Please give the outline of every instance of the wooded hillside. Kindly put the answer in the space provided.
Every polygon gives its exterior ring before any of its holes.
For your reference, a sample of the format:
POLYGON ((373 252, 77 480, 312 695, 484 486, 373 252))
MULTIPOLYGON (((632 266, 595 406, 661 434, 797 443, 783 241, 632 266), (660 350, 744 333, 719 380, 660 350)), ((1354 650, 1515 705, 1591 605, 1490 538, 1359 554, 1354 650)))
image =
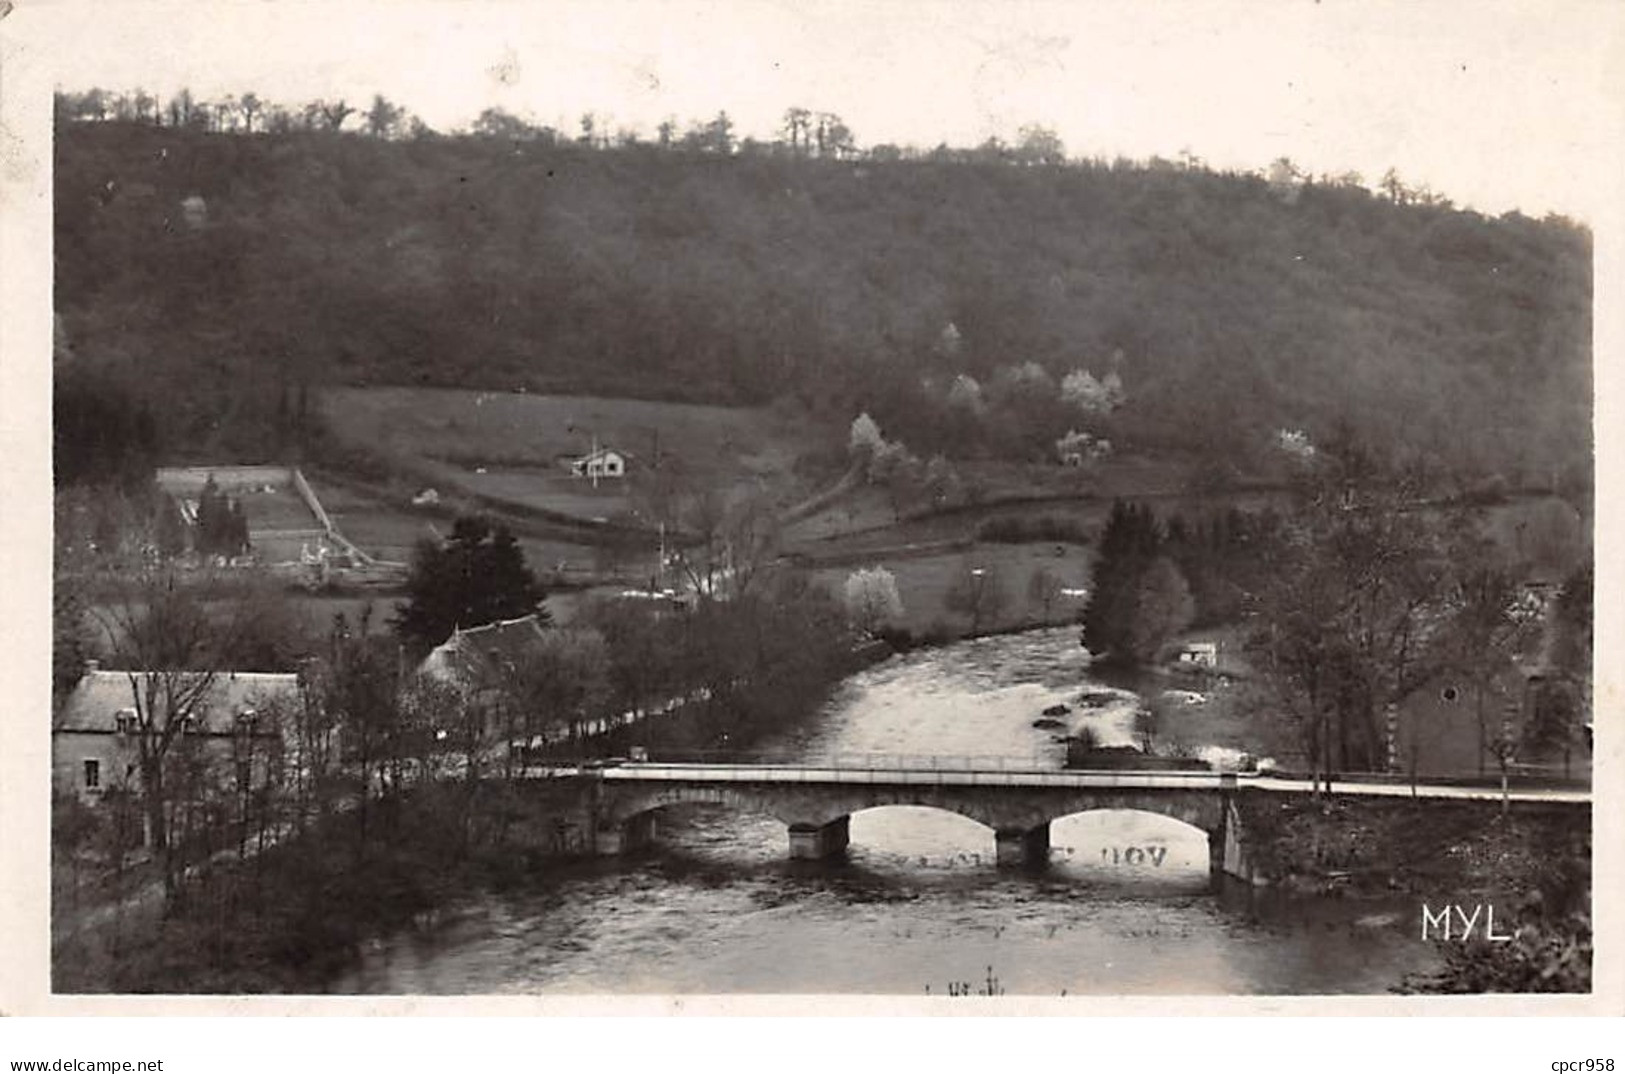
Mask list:
POLYGON ((1005 368, 1036 361, 1058 382, 1074 369, 1119 373, 1128 402, 1096 429, 1118 445, 1230 458, 1244 471, 1281 429, 1303 429, 1314 441, 1345 421, 1364 437, 1517 482, 1590 472, 1591 237, 1576 225, 1393 201, 1351 184, 1287 183, 1164 165, 1036 165, 960 159, 817 160, 764 152, 722 156, 643 145, 601 149, 474 136, 390 140, 317 131, 234 135, 121 123, 76 123, 60 128, 56 162, 59 353, 78 365, 123 370, 138 391, 164 398, 157 426, 167 448, 183 444, 251 457, 307 384, 428 384, 748 403, 790 396, 844 424, 864 408, 921 454, 944 449, 943 396, 958 374, 989 383, 1005 368))

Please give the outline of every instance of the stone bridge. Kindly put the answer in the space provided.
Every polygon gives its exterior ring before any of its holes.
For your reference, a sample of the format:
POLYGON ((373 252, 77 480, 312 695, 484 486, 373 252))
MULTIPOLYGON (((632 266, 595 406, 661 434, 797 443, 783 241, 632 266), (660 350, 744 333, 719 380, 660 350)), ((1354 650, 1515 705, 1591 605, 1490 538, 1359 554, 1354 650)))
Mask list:
POLYGON ((595 851, 613 855, 645 844, 654 837, 656 811, 680 803, 708 803, 775 817, 786 825, 791 859, 821 859, 846 850, 850 815, 880 806, 919 806, 945 810, 973 820, 995 831, 997 861, 1002 865, 1040 865, 1048 860, 1050 822, 1069 815, 1094 810, 1133 810, 1168 815, 1207 834, 1211 872, 1252 880, 1240 815, 1234 802, 1239 782, 1234 774, 1202 772, 1037 772, 856 769, 710 765, 631 765, 598 771, 591 797, 590 830, 595 851))

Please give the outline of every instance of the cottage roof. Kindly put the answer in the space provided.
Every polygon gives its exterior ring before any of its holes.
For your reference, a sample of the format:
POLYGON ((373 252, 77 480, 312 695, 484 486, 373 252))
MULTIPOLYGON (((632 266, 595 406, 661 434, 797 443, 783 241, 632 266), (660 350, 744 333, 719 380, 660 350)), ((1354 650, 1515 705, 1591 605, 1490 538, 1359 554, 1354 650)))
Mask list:
POLYGON ((487 625, 454 631, 451 637, 431 651, 420 666, 420 671, 435 678, 470 686, 482 686, 505 666, 520 667, 532 657, 545 636, 537 615, 532 614, 518 619, 500 621, 487 625))
MULTIPOLYGON (((53 731, 96 732, 116 732, 118 712, 136 707, 130 678, 134 675, 135 689, 145 690, 149 672, 96 669, 85 673, 65 700, 53 721, 53 731)), ((221 730, 222 723, 244 710, 261 707, 273 698, 290 696, 298 689, 298 675, 289 673, 219 672, 211 684, 207 694, 195 712, 201 730, 221 730)))
POLYGON ((602 446, 590 452, 579 456, 572 456, 577 462, 584 463, 611 455, 619 456, 624 459, 631 457, 630 453, 620 449, 609 446, 602 446))

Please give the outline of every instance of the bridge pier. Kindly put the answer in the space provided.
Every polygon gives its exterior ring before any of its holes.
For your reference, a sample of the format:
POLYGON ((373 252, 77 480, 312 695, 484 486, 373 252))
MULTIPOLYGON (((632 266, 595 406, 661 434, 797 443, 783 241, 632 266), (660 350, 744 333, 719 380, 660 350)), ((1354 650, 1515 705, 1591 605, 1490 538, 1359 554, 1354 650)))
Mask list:
POLYGON ((796 823, 789 824, 789 855, 792 860, 819 860, 844 853, 849 843, 849 814, 824 824, 796 823))
POLYGON ((1220 853, 1215 875, 1227 875, 1250 885, 1262 885, 1267 881, 1257 871, 1247 847, 1247 834, 1234 799, 1227 799, 1225 805, 1225 820, 1222 838, 1210 837, 1210 841, 1219 843, 1220 853))
POLYGON ((1247 846, 1247 835, 1235 800, 1227 796, 1223 808, 1222 822, 1219 829, 1209 831, 1208 836, 1210 867, 1210 875, 1214 884, 1218 884, 1227 876, 1244 883, 1257 886, 1265 884, 1266 880, 1257 871, 1247 846))
POLYGON ((1050 845, 1050 834, 1048 822, 1030 829, 996 829, 996 865, 1003 867, 1040 867, 1048 863, 1050 845))
POLYGON ((600 856, 614 856, 632 852, 646 847, 654 841, 657 825, 655 812, 651 810, 633 815, 619 825, 599 828, 594 831, 593 852, 600 856))

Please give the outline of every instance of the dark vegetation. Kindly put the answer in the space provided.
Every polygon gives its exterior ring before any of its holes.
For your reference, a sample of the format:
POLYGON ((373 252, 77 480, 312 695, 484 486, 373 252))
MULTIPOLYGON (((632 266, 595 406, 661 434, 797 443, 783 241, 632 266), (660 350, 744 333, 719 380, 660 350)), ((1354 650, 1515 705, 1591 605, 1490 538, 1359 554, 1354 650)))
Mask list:
POLYGON ((1117 501, 1114 505, 1100 542, 1100 552, 1093 575, 1093 589, 1083 617, 1083 643, 1100 661, 1142 665, 1153 661, 1171 638, 1191 624, 1195 616, 1195 604, 1185 577, 1164 551, 1168 539, 1150 508, 1117 501))
POLYGON ((249 530, 246 516, 240 502, 224 496, 210 474, 201 490, 198 502, 195 535, 196 550, 203 555, 222 555, 229 558, 246 552, 249 547, 249 530))
MULTIPOLYGON (((1488 218, 1391 187, 1383 198, 1347 180, 1299 181, 1284 189, 1259 177, 1128 161, 1044 163, 998 150, 815 155, 766 146, 588 145, 529 134, 362 138, 320 129, 230 134, 132 121, 64 121, 57 140, 57 292, 62 329, 75 357, 136 397, 125 439, 186 458, 265 458, 294 436, 309 388, 326 383, 455 385, 755 404, 785 395, 842 422, 864 408, 918 455, 1049 455, 1070 418, 1018 371, 1033 362, 1054 384, 1079 368, 1118 375, 1128 402, 1092 422, 1118 449, 1172 448, 1205 458, 1216 476, 1259 468, 1258 450, 1276 428, 1303 428, 1315 442, 1345 418, 1370 442, 1395 442, 1462 472, 1499 473, 1515 484, 1589 473, 1591 236, 1562 219, 1488 218), (962 424, 949 388, 961 373, 987 385, 986 406, 1028 420, 962 424), (162 396, 164 422, 140 418, 162 396)), ((94 390, 83 395, 87 416, 108 406, 94 390)))
POLYGON ((1285 509, 1251 513, 1229 510, 1193 522, 1177 515, 1163 522, 1146 505, 1115 503, 1100 540, 1081 640, 1101 662, 1146 665, 1165 655, 1168 643, 1190 625, 1242 624, 1248 666, 1248 703, 1258 711, 1279 713, 1297 740, 1297 751, 1313 773, 1374 772, 1386 769, 1384 720, 1390 707, 1404 704, 1437 675, 1462 676, 1478 711, 1480 757, 1561 757, 1565 766, 1584 741, 1591 708, 1591 573, 1589 552, 1552 533, 1538 538, 1524 531, 1510 547, 1493 541, 1467 505, 1430 503, 1425 476, 1349 439, 1340 439, 1298 464, 1285 509), (1523 716, 1491 739, 1494 682, 1521 676, 1523 716), (1524 584, 1554 571, 1561 582, 1548 611, 1538 591, 1524 584))
MULTIPOLYGON (((298 991, 348 966, 360 941, 440 908, 473 885, 519 882, 537 859, 583 850, 569 799, 581 789, 573 779, 526 780, 525 765, 550 757, 574 759, 642 745, 669 757, 748 748, 801 720, 855 664, 852 635, 834 599, 797 571, 755 571, 727 601, 703 599, 689 609, 612 599, 591 604, 570 627, 549 626, 537 646, 475 681, 449 682, 411 673, 393 635, 374 629, 369 611, 354 623, 340 616, 310 658, 300 662, 296 696, 269 697, 257 707, 266 752, 246 765, 209 766, 185 733, 193 702, 232 662, 258 624, 257 606, 234 591, 209 601, 201 576, 178 582, 173 571, 154 565, 126 579, 127 599, 109 611, 122 666, 146 671, 152 684, 131 734, 140 757, 141 785, 112 791, 95 810, 66 797, 54 803, 54 845, 63 911, 57 921, 56 987, 62 991, 298 991), (579 731, 587 721, 643 717, 682 700, 676 711, 588 740, 579 731), (144 818, 154 838, 146 865, 131 864, 144 818), (87 863, 102 897, 81 905, 81 879, 87 863), (88 929, 80 909, 103 918, 88 929)), ((432 575, 480 572, 494 617, 535 605, 538 593, 520 554, 508 570, 481 561, 498 550, 500 534, 478 520, 463 519, 420 588, 432 598, 443 586, 432 575)))
POLYGON ((311 992, 356 964, 363 941, 420 923, 472 889, 509 887, 533 878, 542 858, 558 854, 560 835, 550 816, 567 812, 577 791, 572 787, 486 785, 474 789, 455 783, 388 796, 368 819, 354 812, 326 813, 298 837, 247 858, 228 857, 194 873, 163 910, 133 908, 96 929, 60 938, 52 971, 55 992, 204 993, 311 992))
POLYGON ((1094 535, 1079 521, 1058 515, 1043 515, 1035 517, 1007 516, 990 519, 977 526, 976 539, 982 541, 1020 544, 1027 543, 1056 542, 1088 544, 1094 535))
POLYGON ((449 538, 439 543, 425 538, 416 548, 407 583, 407 601, 399 606, 394 628, 418 659, 445 640, 456 627, 472 627, 539 613, 545 622, 548 614, 542 604, 544 593, 510 530, 483 517, 466 516, 455 519, 449 538))
POLYGON ((1559 807, 1520 806, 1508 815, 1487 820, 1483 805, 1434 801, 1424 805, 1333 797, 1315 801, 1262 796, 1246 801, 1248 844, 1258 866, 1289 889, 1383 896, 1402 891, 1430 904, 1495 905, 1497 933, 1513 934, 1511 942, 1440 942, 1443 965, 1438 972, 1408 978, 1395 991, 1436 993, 1535 992, 1589 992, 1592 978, 1592 861, 1589 818, 1559 807))

